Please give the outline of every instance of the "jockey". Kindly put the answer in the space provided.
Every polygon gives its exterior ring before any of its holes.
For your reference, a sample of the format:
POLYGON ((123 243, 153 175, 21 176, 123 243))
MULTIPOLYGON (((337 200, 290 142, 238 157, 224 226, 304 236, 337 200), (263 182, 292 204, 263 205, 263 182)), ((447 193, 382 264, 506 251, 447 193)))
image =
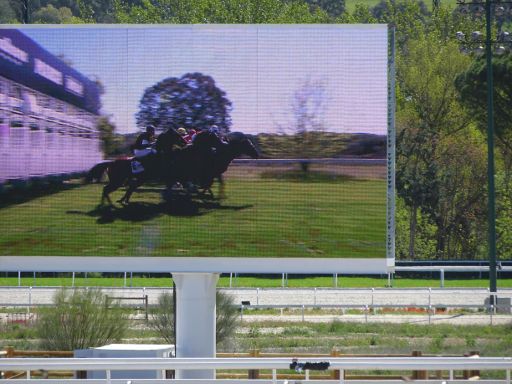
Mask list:
POLYGON ((132 147, 135 157, 131 163, 132 168, 132 172, 135 174, 143 172, 144 168, 142 164, 140 159, 145 157, 151 154, 156 154, 156 151, 153 147, 155 140, 155 128, 151 125, 146 126, 146 131, 138 136, 135 143, 132 147))
POLYGON ((132 148, 134 152, 135 157, 140 158, 152 153, 157 153, 153 147, 155 140, 155 128, 151 125, 146 126, 146 131, 138 136, 135 143, 132 148))
POLYGON ((179 133, 186 142, 188 144, 186 145, 191 144, 192 138, 190 134, 188 133, 186 129, 181 127, 177 129, 178 135, 179 133))

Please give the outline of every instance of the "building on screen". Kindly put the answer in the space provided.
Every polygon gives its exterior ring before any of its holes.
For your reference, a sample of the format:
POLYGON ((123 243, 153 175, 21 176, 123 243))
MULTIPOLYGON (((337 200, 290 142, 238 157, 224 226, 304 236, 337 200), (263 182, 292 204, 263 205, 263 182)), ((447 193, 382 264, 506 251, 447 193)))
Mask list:
POLYGON ((99 135, 97 128, 100 105, 98 85, 71 67, 16 29, 0 29, 0 183, 8 180, 27 179, 57 175, 62 176, 84 172, 102 159, 99 135))

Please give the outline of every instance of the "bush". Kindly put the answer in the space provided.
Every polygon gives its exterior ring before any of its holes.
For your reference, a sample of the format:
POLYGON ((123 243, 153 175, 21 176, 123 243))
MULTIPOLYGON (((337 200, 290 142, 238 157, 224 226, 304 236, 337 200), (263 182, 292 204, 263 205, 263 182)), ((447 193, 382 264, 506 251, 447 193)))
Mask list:
POLYGON ((151 309, 150 315, 149 326, 158 333, 158 335, 164 339, 168 344, 174 344, 175 340, 174 335, 174 298, 173 294, 165 292, 159 296, 157 306, 151 309))
MULTIPOLYGON (((238 308, 235 304, 233 299, 230 295, 217 291, 216 296, 216 340, 218 345, 232 337, 236 330, 239 316, 238 308)), ((175 342, 174 335, 174 305, 173 294, 169 293, 163 293, 159 297, 157 306, 151 312, 151 317, 148 325, 159 334, 166 342, 171 344, 175 342)))
POLYGON ((217 344, 221 344, 231 338, 234 334, 238 325, 239 315, 239 307, 235 305, 234 300, 232 296, 223 292, 217 291, 216 296, 216 338, 217 344))
POLYGON ((107 344, 120 341, 128 329, 128 320, 126 315, 121 309, 118 303, 112 301, 98 289, 78 290, 73 291, 62 289, 55 294, 54 301, 54 307, 41 310, 38 317, 37 328, 37 333, 41 341, 42 348, 49 350, 67 350, 82 349, 101 346, 107 344))

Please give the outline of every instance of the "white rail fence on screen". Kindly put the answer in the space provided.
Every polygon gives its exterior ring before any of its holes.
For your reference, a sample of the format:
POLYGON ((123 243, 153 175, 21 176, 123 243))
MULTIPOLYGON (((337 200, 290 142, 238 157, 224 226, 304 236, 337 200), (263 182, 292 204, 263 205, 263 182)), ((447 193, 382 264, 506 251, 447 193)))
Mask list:
MULTIPOLYGON (((90 383, 123 383, 127 384, 156 383, 204 383, 208 382, 227 383, 241 382, 248 383, 291 383, 295 382, 320 383, 325 383, 325 380, 309 380, 309 372, 306 373, 306 380, 277 380, 277 370, 290 370, 291 358, 127 358, 94 358, 90 359, 74 358, 10 358, 0 360, 0 371, 26 371, 26 380, 17 379, 15 383, 36 383, 31 379, 30 372, 37 370, 54 371, 58 370, 75 371, 106 371, 106 378, 102 380, 86 380, 90 383), (129 380, 112 379, 112 371, 123 370, 127 371, 140 370, 186 370, 188 369, 198 370, 205 369, 223 369, 230 370, 267 369, 272 371, 272 379, 268 380, 211 380, 145 379, 129 380)), ((376 383, 376 381, 360 380, 348 380, 343 377, 346 370, 355 371, 379 370, 384 371, 411 371, 416 370, 429 371, 444 371, 449 373, 449 379, 444 379, 417 380, 422 383, 465 383, 469 380, 455 380, 455 371, 459 370, 502 371, 503 379, 485 380, 479 380, 480 383, 502 383, 511 384, 512 357, 363 357, 347 358, 299 359, 298 363, 305 362, 329 362, 329 370, 340 370, 340 379, 328 381, 342 383, 376 383)), ((45 379, 44 382, 48 384, 58 383, 63 384, 79 382, 79 379, 61 379, 57 380, 45 379)), ((403 383, 403 380, 379 380, 378 383, 403 383)), ((10 380, 0 380, 0 382, 13 382, 10 380)))

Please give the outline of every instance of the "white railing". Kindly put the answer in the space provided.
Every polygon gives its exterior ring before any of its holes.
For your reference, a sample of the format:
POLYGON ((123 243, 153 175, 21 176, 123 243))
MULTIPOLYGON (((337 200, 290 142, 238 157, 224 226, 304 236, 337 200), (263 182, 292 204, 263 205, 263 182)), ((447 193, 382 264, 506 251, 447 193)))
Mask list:
MULTIPOLYGON (((0 360, 0 371, 27 371, 27 380, 16 379, 16 383, 35 383, 30 377, 30 371, 40 370, 51 371, 61 370, 72 371, 106 371, 106 379, 100 380, 86 380, 92 383, 123 383, 127 384, 150 383, 203 383, 207 382, 226 383, 242 382, 247 383, 276 383, 295 382, 295 380, 277 380, 277 370, 288 370, 292 362, 290 358, 10 358, 0 360), (161 379, 129 380, 112 380, 112 371, 154 370, 210 370, 214 369, 235 370, 258 370, 263 369, 272 370, 272 380, 246 380, 242 379, 230 380, 165 380, 161 379)), ((504 371, 504 379, 494 380, 479 380, 480 383, 496 383, 511 384, 512 358, 507 357, 361 357, 337 358, 333 357, 321 359, 311 358, 306 362, 329 362, 329 370, 336 370, 340 372, 340 379, 329 381, 308 380, 309 372, 306 372, 306 378, 297 381, 312 383, 320 382, 357 383, 399 383, 403 380, 348 380, 344 378, 345 371, 369 371, 373 370, 394 371, 449 371, 449 379, 417 380, 422 383, 464 383, 468 380, 455 380, 454 371, 459 370, 491 370, 504 371)), ((48 379, 43 382, 50 384, 55 383, 66 384, 76 383, 84 379, 66 379, 52 380, 48 379)), ((7 382, 12 380, 0 380, 0 382, 7 382)), ((299 364, 307 361, 299 360, 299 364)))

